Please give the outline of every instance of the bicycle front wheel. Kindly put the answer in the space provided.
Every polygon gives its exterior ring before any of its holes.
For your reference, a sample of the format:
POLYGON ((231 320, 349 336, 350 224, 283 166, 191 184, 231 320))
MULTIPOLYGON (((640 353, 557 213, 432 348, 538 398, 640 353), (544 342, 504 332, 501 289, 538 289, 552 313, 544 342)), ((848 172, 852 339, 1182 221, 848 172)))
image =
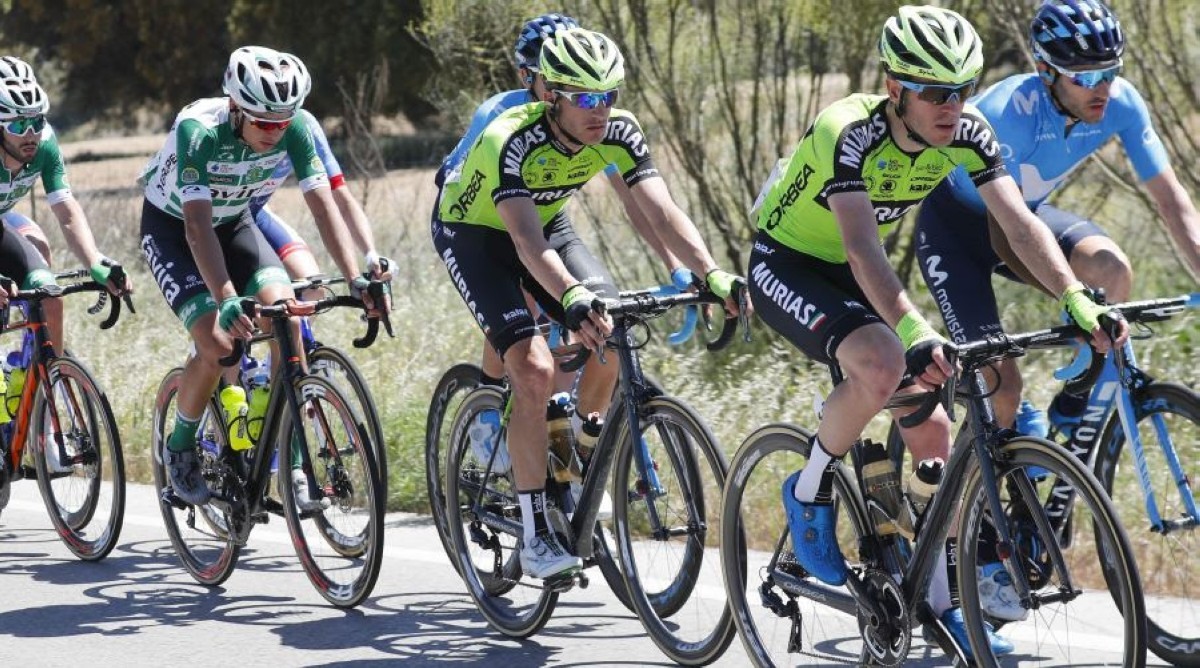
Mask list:
POLYGON ((83 560, 103 559, 114 547, 121 531, 125 501, 125 473, 120 438, 107 396, 80 361, 64 357, 51 361, 48 366, 49 386, 38 393, 32 412, 32 435, 34 459, 41 494, 57 533, 71 552, 83 560))
POLYGON ((690 665, 708 664, 720 657, 734 637, 732 617, 721 587, 719 552, 720 499, 727 469, 727 462, 707 427, 689 406, 674 398, 659 395, 639 407, 641 423, 636 431, 629 429, 628 420, 621 418, 616 436, 618 445, 613 476, 615 535, 630 600, 652 639, 673 661, 690 665))
POLYGON ((1200 485, 1200 396, 1182 384, 1154 382, 1136 391, 1132 399, 1135 421, 1146 461, 1145 474, 1139 474, 1133 449, 1115 412, 1100 438, 1095 473, 1114 503, 1121 523, 1130 534, 1142 572, 1148 615, 1149 649, 1174 666, 1200 666, 1200 589, 1200 561, 1196 557, 1200 544, 1199 529, 1188 508, 1195 507, 1195 488, 1188 485, 1186 491, 1180 488, 1180 480, 1200 485), (1153 493, 1160 521, 1155 527, 1147 515, 1143 484, 1153 493), (1166 453, 1170 452, 1177 459, 1178 469, 1173 470, 1166 453))
MULTIPOLYGON (((1094 476, 1070 453, 1047 440, 1021 437, 1000 445, 995 466, 1006 510, 1004 519, 1014 540, 1012 559, 1004 563, 1011 580, 1022 576, 1029 584, 1033 605, 1024 621, 1010 622, 1000 630, 1016 647, 1016 655, 1031 656, 1048 665, 1145 666, 1147 646, 1145 604, 1131 547, 1110 500, 1094 476), (1049 484, 1032 485, 1026 469, 1040 466, 1073 490, 1075 527, 1091 524, 1095 532, 1076 531, 1074 537, 1054 535, 1043 507, 1051 493, 1049 484)), ((987 639, 979 589, 981 569, 992 557, 980 552, 987 542, 978 540, 985 523, 991 523, 979 462, 972 458, 965 475, 959 533, 958 583, 965 623, 978 666, 999 666, 987 639)))
MULTIPOLYGON (((171 542, 185 569, 200 583, 212 586, 221 584, 231 575, 236 565, 241 548, 229 530, 231 520, 227 514, 211 504, 198 507, 186 504, 164 493, 169 485, 164 455, 168 439, 174 430, 177 397, 183 372, 181 368, 176 368, 167 373, 156 394, 153 418, 153 474, 160 509, 171 542)), ((223 467, 218 454, 227 446, 228 431, 221 418, 222 412, 215 398, 211 398, 202 415, 196 438, 196 449, 200 460, 202 475, 211 487, 221 484, 223 467)), ((232 490, 220 490, 230 497, 232 490)))
MULTIPOLYGON (((454 417, 449 434, 445 476, 446 515, 453 559, 470 595, 489 624, 505 635, 517 638, 529 637, 545 626, 556 605, 558 594, 535 581, 521 582, 522 574, 518 556, 521 518, 516 490, 509 473, 488 473, 489 460, 483 450, 472 448, 467 431, 481 412, 503 410, 503 395, 494 387, 479 387, 464 398, 454 417)), ((494 450, 497 446, 492 442, 486 450, 494 450)))
POLYGON ((448 455, 449 427, 447 417, 455 414, 464 397, 472 390, 479 386, 482 370, 475 364, 461 363, 453 366, 444 373, 435 388, 427 415, 425 439, 425 467, 427 492, 431 513, 443 547, 452 564, 458 567, 449 537, 449 525, 446 512, 446 499, 443 488, 444 463, 448 455))
MULTIPOLYGON (((796 562, 781 494, 784 480, 805 465, 811 433, 793 424, 777 423, 759 428, 749 436, 732 459, 721 510, 721 561, 726 591, 740 638, 755 666, 796 666, 861 665, 866 655, 855 604, 843 587, 828 587, 811 576, 796 562), (842 600, 844 605, 836 607, 829 602, 842 600)), ((832 486, 838 517, 838 543, 850 564, 862 564, 858 551, 872 531, 859 494, 846 468, 840 468, 832 486)))
POLYGON ((333 605, 345 608, 357 606, 370 594, 378 577, 383 557, 383 498, 369 433, 343 395, 328 381, 318 376, 304 376, 294 383, 299 405, 299 425, 291 414, 287 416, 281 430, 279 480, 286 522, 301 564, 317 591, 333 605))

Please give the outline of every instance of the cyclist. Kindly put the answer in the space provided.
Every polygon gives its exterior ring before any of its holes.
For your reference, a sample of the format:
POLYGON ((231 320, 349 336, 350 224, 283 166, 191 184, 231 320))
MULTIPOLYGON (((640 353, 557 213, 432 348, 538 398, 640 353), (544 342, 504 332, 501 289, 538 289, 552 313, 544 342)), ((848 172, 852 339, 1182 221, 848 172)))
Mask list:
MULTIPOLYGON (((217 359, 232 352, 232 339, 249 336, 254 325, 240 310, 240 295, 253 296, 265 304, 293 297, 288 275, 250 217, 249 200, 261 191, 285 155, 295 167, 302 192, 331 255, 351 285, 361 292, 369 282, 358 274, 345 226, 330 193, 328 177, 314 148, 306 119, 297 114, 312 85, 306 68, 296 56, 261 47, 242 47, 232 52, 222 85, 227 97, 201 99, 184 108, 176 118, 163 148, 149 163, 141 179, 145 189, 141 227, 142 252, 166 300, 190 334, 196 351, 185 363, 178 403, 176 424, 164 454, 171 484, 178 497, 191 504, 205 504, 211 496, 200 473, 194 442, 205 403, 216 387, 221 371, 217 359)), ((294 470, 301 507, 313 504, 304 474, 294 470)))
MULTIPOLYGON (((132 290, 127 277, 120 286, 111 282, 108 277, 115 263, 98 251, 86 216, 71 191, 56 134, 46 118, 50 103, 29 64, 15 57, 0 57, 0 136, 2 140, 4 169, 0 171, 0 228, 0 274, 14 280, 20 289, 32 289, 55 283, 55 278, 46 259, 49 250, 40 251, 22 231, 34 229, 39 237, 42 233, 33 220, 12 210, 32 189, 40 177, 49 204, 62 230, 65 241, 74 256, 89 268, 91 277, 116 295, 132 290)), ((61 299, 47 299, 43 304, 52 343, 57 353, 63 352, 63 308, 61 299)))
MULTIPOLYGON (((751 296, 762 319, 813 360, 840 366, 846 378, 827 397, 807 465, 786 480, 782 492, 796 558, 809 573, 830 585, 843 585, 849 572, 836 540, 832 487, 835 466, 901 383, 906 367, 919 388, 934 389, 954 373, 942 350, 943 339, 914 307, 879 244, 897 221, 957 165, 964 167, 1005 228, 1014 230, 1023 242, 1016 248, 1062 298, 1074 318, 1104 346, 1110 343, 1096 321, 1104 309, 1089 301, 1051 239, 1022 204, 1013 180, 1007 176, 992 126, 964 101, 974 89, 983 64, 981 41, 972 26, 956 12, 931 6, 903 6, 886 22, 878 44, 888 95, 852 95, 821 110, 790 157, 781 162, 759 196, 758 228, 748 268, 751 296)), ((929 589, 929 603, 943 629, 970 655, 961 610, 949 584, 954 582, 956 539, 952 535, 929 589)), ((902 431, 916 461, 949 455, 951 423, 941 409, 922 425, 902 431)), ((1012 645, 989 630, 993 652, 1011 652, 1012 645)))
MULTIPOLYGON (((1104 288, 1111 301, 1126 301, 1130 295, 1133 275, 1127 256, 1101 228, 1088 219, 1052 206, 1045 201, 1076 167, 1116 135, 1164 219, 1171 236, 1195 276, 1200 276, 1200 222, 1193 204, 1171 168, 1161 142, 1152 125, 1145 102, 1133 85, 1119 75, 1126 40, 1116 17, 1100 0, 1049 0, 1040 6, 1030 25, 1030 40, 1037 72, 1012 76, 983 91, 973 102, 999 134, 1003 159, 1019 185, 1026 205, 1055 238, 1075 273, 1091 285, 1104 288)), ((993 272, 1039 285, 1036 279, 1011 252, 1004 234, 989 230, 987 207, 968 175, 959 169, 930 193, 918 215, 918 257, 925 281, 935 297, 954 341, 977 339, 1003 329, 990 279, 993 272)), ((985 610, 999 619, 1021 620, 1029 613, 1019 602, 1006 573, 998 562, 982 566, 981 591, 985 610)), ((1013 425, 1023 386, 1016 359, 1001 361, 993 399, 1000 424, 1013 425)), ((1050 421, 1066 434, 1086 407, 1086 397, 1060 393, 1050 407, 1050 421)))
MULTIPOLYGON (((547 85, 539 102, 509 109, 489 124, 469 149, 457 179, 447 179, 440 191, 431 226, 435 246, 458 290, 490 343, 500 354, 514 394, 507 440, 525 529, 519 558, 524 572, 534 578, 551 578, 580 568, 582 563, 559 543, 546 518, 544 485, 547 457, 546 403, 552 392, 553 364, 545 339, 535 336, 535 322, 521 288, 533 295, 547 314, 566 325, 589 348, 601 347, 612 326, 599 297, 618 297, 609 274, 577 237, 569 222, 559 214, 573 193, 609 163, 615 163, 640 206, 677 255, 736 311, 735 299, 729 298, 739 278, 718 268, 689 218, 676 206, 651 158, 645 138, 633 114, 613 107, 624 79, 624 61, 615 43, 603 34, 572 28, 558 31, 542 45, 538 74, 547 85)), ((581 411, 603 411, 612 394, 614 374, 601 365, 591 365, 584 373, 580 395, 581 411)))
MULTIPOLYGON (((575 19, 558 13, 548 13, 529 20, 521 27, 514 48, 518 76, 524 87, 496 94, 483 103, 475 110, 467 131, 443 162, 434 180, 440 188, 447 180, 456 181, 461 177, 462 164, 468 151, 488 124, 507 109, 541 100, 546 94, 546 80, 539 75, 539 60, 542 44, 559 31, 579 27, 575 19)), ((629 219, 640 236, 648 243, 668 268, 673 284, 680 289, 687 289, 693 282, 692 274, 661 240, 638 205, 615 163, 604 168, 605 176, 622 203, 629 219)), ((485 342, 482 361, 483 384, 500 385, 504 372, 503 364, 494 348, 485 342)), ((585 416, 577 406, 573 420, 577 425, 585 416)), ((558 213, 565 218, 566 211, 558 213)))
MULTIPOLYGON (((297 115, 302 116, 315 150, 325 169, 333 198, 342 217, 346 223, 355 246, 364 254, 368 272, 381 280, 389 277, 389 271, 393 268, 391 260, 378 254, 368 217, 347 184, 339 163, 334 155, 319 121, 307 109, 300 109, 297 115)), ((306 243, 296 230, 267 206, 271 197, 294 170, 291 160, 285 156, 266 183, 250 201, 250 210, 254 221, 293 279, 301 279, 321 273, 316 259, 306 243)))

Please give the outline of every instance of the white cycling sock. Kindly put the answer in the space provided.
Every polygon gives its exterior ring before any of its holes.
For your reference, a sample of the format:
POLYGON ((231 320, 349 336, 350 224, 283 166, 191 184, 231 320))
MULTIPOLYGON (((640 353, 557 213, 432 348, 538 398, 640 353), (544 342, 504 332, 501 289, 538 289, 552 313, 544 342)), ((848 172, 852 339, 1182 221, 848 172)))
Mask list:
POLYGON ((796 499, 803 503, 812 503, 815 499, 819 489, 822 478, 829 465, 834 459, 824 448, 814 435, 812 446, 809 458, 794 488, 793 493, 796 499))
POLYGON ((952 607, 949 586, 946 554, 945 550, 938 550, 938 558, 934 567, 928 587, 928 595, 927 600, 935 616, 939 618, 948 609, 952 607))

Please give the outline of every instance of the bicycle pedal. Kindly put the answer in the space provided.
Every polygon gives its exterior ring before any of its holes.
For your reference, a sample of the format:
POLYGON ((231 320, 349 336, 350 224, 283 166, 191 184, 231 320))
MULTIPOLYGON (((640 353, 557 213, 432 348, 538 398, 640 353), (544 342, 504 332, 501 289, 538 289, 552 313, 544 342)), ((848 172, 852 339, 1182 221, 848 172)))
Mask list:
POLYGON ((269 523, 270 517, 267 511, 263 510, 255 513, 250 516, 250 522, 253 524, 265 524, 269 523))
POLYGON ((264 497, 262 504, 262 508, 264 512, 282 516, 284 511, 282 504, 276 499, 269 497, 264 497))
POLYGON ((581 576, 582 572, 578 570, 571 570, 567 572, 558 574, 549 578, 543 579, 543 588, 550 591, 558 593, 565 593, 574 587, 577 581, 577 576, 581 576))
POLYGON ((952 666, 974 666, 973 662, 967 659, 964 651, 953 639, 949 632, 933 612, 927 601, 916 606, 916 618, 922 625, 922 635, 926 641, 939 647, 945 656, 953 658, 952 666))
POLYGON ((163 487, 160 497, 160 503, 167 505, 177 510, 183 511, 187 510, 189 506, 175 494, 172 487, 163 487))

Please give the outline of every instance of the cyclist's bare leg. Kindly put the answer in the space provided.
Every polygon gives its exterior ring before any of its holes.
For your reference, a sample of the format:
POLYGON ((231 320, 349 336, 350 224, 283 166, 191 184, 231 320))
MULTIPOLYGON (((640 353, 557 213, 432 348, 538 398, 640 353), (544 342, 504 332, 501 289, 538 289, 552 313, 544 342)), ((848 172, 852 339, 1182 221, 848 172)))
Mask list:
MULTIPOLYGON (((592 355, 585 365, 579 387, 577 413, 583 417, 597 411, 602 417, 606 414, 618 379, 619 367, 617 361, 610 356, 605 364, 601 364, 598 355, 592 355)), ((574 379, 573 375, 558 373, 556 382, 558 391, 569 391, 574 379), (565 388, 560 386, 564 380, 568 384, 565 388)))
MULTIPOLYGON (((488 378, 499 379, 504 377, 505 373, 504 363, 500 356, 493 346, 485 338, 481 362, 481 368, 484 376, 488 378)), ((538 313, 540 309, 537 303, 528 292, 523 291, 527 306, 531 313, 538 313)), ((564 389, 560 380, 555 386, 560 390, 570 390, 570 384, 564 389)), ((567 376, 573 380, 573 373, 567 376)), ((561 376, 566 374, 558 374, 561 376)))
POLYGON ((991 373, 985 374, 989 387, 989 391, 994 392, 991 397, 998 424, 1009 427, 1013 425, 1023 389, 1023 380, 1016 359, 1009 358, 992 365, 998 372, 998 377, 991 373))
POLYGON ((177 403, 179 412, 187 417, 197 418, 202 415, 205 405, 215 389, 222 369, 217 360, 232 353, 232 338, 217 327, 217 312, 213 311, 199 317, 189 330, 195 349, 195 354, 189 357, 184 366, 177 403))
MULTIPOLYGON (((945 411, 939 406, 928 419, 916 426, 909 428, 899 427, 902 438, 911 453, 914 471, 918 461, 937 457, 948 461, 951 443, 951 423, 945 411)), ((892 410, 893 417, 897 419, 909 413, 914 412, 912 408, 892 410)), ((924 391, 914 386, 900 391, 905 394, 920 392, 924 391)))
POLYGON ((63 300, 60 298, 44 299, 41 304, 52 344, 56 354, 61 355, 64 349, 64 313, 63 300))
POLYGON ((521 491, 542 489, 545 483, 548 452, 546 417, 546 406, 553 389, 553 360, 545 339, 536 336, 516 342, 504 354, 504 366, 513 393, 512 406, 507 439, 517 490, 521 491))
MULTIPOLYGON (((290 278, 294 280, 301 280, 321 273, 320 268, 314 256, 308 247, 294 247, 284 256, 280 257, 290 278)), ((321 289, 312 289, 300 295, 301 299, 308 300, 320 299, 322 293, 321 289)))
POLYGON ((37 224, 22 226, 21 232, 25 239, 31 243, 39 253, 47 264, 48 267, 53 267, 51 248, 43 230, 37 224))
POLYGON ((1105 288, 1107 300, 1111 303, 1128 301, 1132 289, 1133 275, 1129 259, 1111 238, 1094 234, 1083 239, 1072 249, 1069 260, 1072 269, 1078 278, 1089 285, 1105 288))
POLYGON ((824 450, 834 457, 840 457, 848 451, 874 416, 881 411, 899 384, 905 369, 903 349, 895 333, 881 322, 856 329, 843 340, 837 349, 836 357, 846 379, 834 388, 824 403, 823 414, 818 430, 818 438, 824 450))
MULTIPOLYGON (((254 297, 262 304, 273 304, 279 300, 292 299, 295 295, 290 285, 278 283, 272 283, 263 286, 254 297)), ((282 361, 282 356, 278 349, 278 345, 273 339, 271 343, 272 376, 282 361)), ((289 318, 288 324, 291 331, 292 341, 300 342, 300 321, 298 317, 289 318)), ((272 322, 268 319, 262 319, 258 324, 263 331, 268 333, 272 331, 272 322)), ((302 346, 298 346, 296 351, 301 357, 302 368, 307 369, 306 360, 304 356, 305 352, 302 346)))

